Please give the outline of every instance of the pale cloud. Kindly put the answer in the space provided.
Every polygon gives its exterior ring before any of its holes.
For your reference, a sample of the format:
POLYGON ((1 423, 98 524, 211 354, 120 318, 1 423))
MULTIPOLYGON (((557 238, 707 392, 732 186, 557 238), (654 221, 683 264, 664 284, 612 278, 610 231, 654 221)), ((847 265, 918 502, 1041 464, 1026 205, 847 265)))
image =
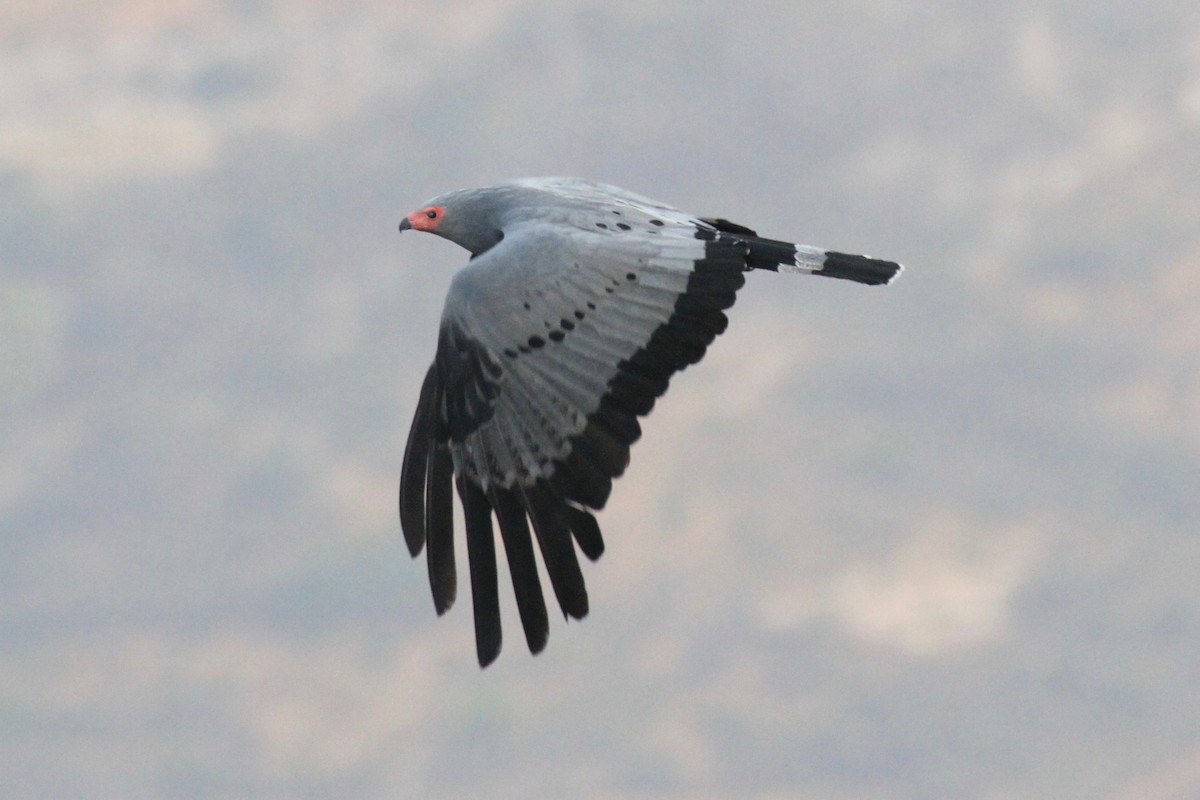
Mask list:
POLYGON ((355 769, 378 755, 381 748, 416 745, 415 737, 403 733, 418 731, 437 715, 441 698, 436 649, 409 645, 374 656, 361 640, 337 634, 307 646, 258 634, 221 637, 199 644, 177 662, 181 682, 201 687, 216 686, 241 696, 240 723, 250 730, 261 751, 264 771, 281 779, 299 776, 320 777, 355 769))
POLYGON ((1094 309, 1094 293, 1084 286, 1060 280, 1049 279, 1030 286, 1025 296, 1026 312, 1031 322, 1041 330, 1073 330, 1090 323, 1094 309))
POLYGON ((828 567, 829 576, 767 580, 754 607, 757 620, 766 630, 793 630, 820 620, 831 620, 848 637, 915 658, 943 657, 1002 638, 1009 627, 1012 601, 1021 588, 1035 578, 1041 555, 1051 535, 1049 526, 1038 521, 986 527, 953 510, 924 515, 910 523, 912 532, 880 557, 828 567))
POLYGON ((1089 111, 1077 125, 1080 134, 1066 145, 1048 153, 1028 156, 1013 162, 1001 176, 997 188, 998 199, 1013 204, 1019 204, 1029 213, 1045 212, 1059 206, 1102 178, 1133 163, 1151 149, 1167 140, 1174 132, 1170 123, 1158 110, 1144 107, 1131 98, 1120 98, 1103 107, 1089 111))
POLYGON ((0 131, 0 162, 33 176, 40 188, 52 195, 85 185, 110 181, 174 175, 200 170, 213 164, 221 135, 210 120, 193 107, 182 104, 167 106, 125 102, 117 102, 102 108, 82 108, 51 117, 18 119, 0 131))
POLYGON ((1049 109, 1061 110, 1064 102, 1070 100, 1069 88, 1065 61, 1071 57, 1063 51, 1067 46, 1045 16, 1036 13, 1022 22, 1017 32, 1014 47, 1014 63, 1017 77, 1025 91, 1035 100, 1049 109))
POLYGON ((1183 37, 1188 43, 1185 54, 1191 70, 1191 74, 1179 91, 1177 102, 1180 115, 1193 128, 1200 126, 1200 23, 1194 23, 1190 32, 1183 37))
POLYGON ((1083 285, 1047 294, 1049 285, 1029 290, 1034 322, 1049 323, 1083 337, 1098 319, 1142 343, 1143 357, 1110 375, 1096 390, 1091 406, 1106 425, 1126 436, 1134 435, 1152 441, 1169 437, 1200 444, 1200 384, 1194 367, 1200 360, 1200 251, 1192 248, 1180 258, 1153 268, 1149 280, 1139 275, 1126 276, 1084 289, 1083 285))
MULTIPOLYGON (((705 416, 712 418, 733 420, 743 415, 761 413, 768 409, 783 383, 816 359, 815 344, 821 338, 807 328, 811 327, 795 317, 767 311, 754 316, 737 315, 738 338, 736 342, 716 342, 705 361, 705 373, 711 387, 719 387, 718 391, 705 392, 700 401, 687 406, 692 420, 705 416), (739 341, 746 343, 752 350, 737 346, 739 341)), ((791 286, 786 280, 789 276, 768 275, 751 276, 760 279, 785 278, 778 291, 803 292, 807 287, 798 283, 791 286)))
POLYGON ((1096 399, 1096 410, 1103 420, 1126 436, 1135 435, 1144 439, 1161 440, 1165 437, 1185 437, 1200 442, 1200 410, 1197 406, 1200 388, 1193 376, 1152 368, 1132 375, 1122 376, 1100 391, 1096 399))
MULTIPOLYGON (((385 472, 353 460, 348 459, 333 462, 323 467, 318 482, 322 493, 337 515, 348 523, 344 530, 349 534, 368 535, 378 535, 382 517, 380 510, 395 505, 398 488, 398 477, 393 470, 385 472)), ((390 513, 386 518, 391 523, 395 523, 390 513)))
POLYGON ((85 435, 87 422, 82 415, 55 414, 45 408, 35 408, 48 389, 63 378, 67 370, 66 344, 71 305, 64 291, 41 284, 13 282, 0 283, 0 384, 5 388, 0 394, 0 516, 42 480, 62 469, 85 435))
POLYGON ((1151 773, 1141 776, 1122 787, 1113 796, 1113 800, 1191 800, 1200 795, 1200 745, 1189 749, 1178 757, 1154 769, 1151 773))
POLYGON ((912 537, 898 547, 881 562, 852 565, 832 582, 828 610, 851 636, 917 657, 939 656, 998 639, 1006 633, 1013 595, 1032 577, 1044 535, 1039 525, 1023 524, 985 532, 955 514, 945 512, 918 525, 912 537))
POLYGON ((386 647, 343 632, 300 642, 263 630, 226 630, 192 638, 175 633, 99 633, 75 638, 64 651, 45 649, 21 659, 0 658, 0 685, 7 687, 0 700, 47 714, 101 714, 131 723, 148 724, 142 713, 178 693, 194 698, 218 697, 234 701, 224 708, 230 731, 248 738, 261 771, 273 780, 318 779, 358 768, 376 759, 384 747, 403 752, 398 762, 410 770, 419 769, 429 749, 417 733, 454 708, 456 701, 442 681, 450 659, 461 663, 461 643, 442 629, 386 647))
POLYGON ((1177 260, 1156 271, 1154 278, 1148 285, 1148 318, 1154 321, 1154 330, 1161 332, 1159 343, 1166 356, 1194 361, 1200 353, 1200 244, 1185 253, 1177 260))
POLYGON ((192 173, 212 166, 224 144, 246 133, 269 132, 294 137, 312 136, 368 108, 383 95, 405 96, 422 90, 455 55, 494 34, 507 3, 404 4, 383 19, 373 9, 284 3, 267 4, 249 18, 220 3, 176 3, 159 12, 136 0, 107 5, 100 16, 92 8, 9 14, 38 33, 19 46, 0 47, 0 104, 6 121, 0 132, 0 165, 29 176, 47 198, 117 180, 192 173), (95 18, 95 25, 80 25, 80 19, 95 18), (436 28, 436 39, 423 33, 436 28))
POLYGON ((719 767, 720 754, 712 739, 711 730, 696 707, 689 703, 677 703, 657 716, 653 723, 640 732, 645 750, 657 756, 664 768, 688 783, 710 783, 716 774, 719 767))
POLYGON ((5 390, 0 397, 0 410, 8 411, 21 401, 34 396, 48 385, 62 376, 66 361, 65 345, 71 303, 65 291, 46 282, 33 283, 16 280, 0 280, 0 382, 5 390))

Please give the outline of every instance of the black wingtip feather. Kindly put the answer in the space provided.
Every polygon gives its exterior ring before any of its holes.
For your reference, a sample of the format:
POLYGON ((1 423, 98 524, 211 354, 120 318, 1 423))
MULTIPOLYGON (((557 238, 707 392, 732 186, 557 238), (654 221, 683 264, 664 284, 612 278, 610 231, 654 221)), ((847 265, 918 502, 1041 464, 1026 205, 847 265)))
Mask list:
POLYGON ((503 541, 516 600, 528 648, 534 654, 541 652, 548 639, 548 617, 536 564, 531 534, 525 510, 515 490, 494 487, 489 491, 503 541))
POLYGON ((561 496, 586 506, 600 508, 605 505, 612 489, 612 478, 598 466, 593 455, 587 449, 587 438, 581 435, 574 440, 572 451, 565 461, 558 464, 551 480, 561 496))
POLYGON ((881 285, 889 283, 902 269, 901 265, 894 262, 857 255, 828 251, 822 268, 816 275, 849 280, 869 285, 881 285))
POLYGON ((592 561, 598 560, 603 553, 605 548, 600 528, 593 515, 586 510, 567 504, 564 508, 564 515, 577 543, 588 559, 592 561))
POLYGON ((565 503, 544 480, 524 490, 525 507, 533 524, 534 532, 538 541, 554 593, 565 616, 580 619, 588 614, 588 597, 569 529, 562 512, 565 503))
MULTIPOLYGON (((630 462, 630 450, 628 444, 598 423, 590 423, 583 431, 571 440, 572 450, 588 461, 608 476, 615 478, 621 476, 630 462)), ((592 506, 598 508, 602 506, 592 506)))
POLYGON ((424 546, 426 534, 425 496, 429 455, 435 444, 438 399, 440 394, 440 389, 436 365, 431 365, 422 384, 416 409, 406 446, 402 465, 399 495, 399 513, 403 535, 410 554, 416 558, 424 546))
POLYGON ((492 509, 486 496, 478 485, 460 476, 456 481, 458 493, 463 509, 469 562, 477 655, 481 668, 487 666, 499 655, 502 644, 502 632, 499 603, 496 555, 491 516, 492 509))
POLYGON ((427 470, 426 501, 426 536, 428 544, 427 563, 432 594, 436 611, 440 615, 446 612, 455 602, 457 588, 453 536, 453 491, 451 486, 453 469, 452 460, 447 444, 441 443, 434 446, 430 452, 427 470))
POLYGON ((602 399, 598 409, 589 416, 589 427, 595 426, 605 432, 616 441, 628 447, 637 441, 641 435, 640 424, 635 416, 622 409, 614 400, 610 393, 602 399))
MULTIPOLYGON (((621 363, 597 409, 589 418, 587 428, 572 440, 572 450, 611 478, 621 476, 629 462, 629 447, 641 434, 638 417, 647 415, 653 409, 656 399, 664 394, 674 373, 701 360, 712 341, 727 328, 728 320, 723 311, 733 304, 736 292, 745 283, 747 245, 739 239, 720 236, 710 228, 697 228, 696 237, 705 240, 705 256, 695 262, 686 288, 677 299, 671 316, 652 333, 646 344, 621 363)), ((601 498, 581 491, 578 481, 582 470, 568 467, 560 479, 559 491, 565 496, 587 507, 602 508, 601 498)), ((603 500, 607 499, 611 485, 603 487, 603 500)), ((717 220, 718 225, 731 226, 727 221, 717 220)))

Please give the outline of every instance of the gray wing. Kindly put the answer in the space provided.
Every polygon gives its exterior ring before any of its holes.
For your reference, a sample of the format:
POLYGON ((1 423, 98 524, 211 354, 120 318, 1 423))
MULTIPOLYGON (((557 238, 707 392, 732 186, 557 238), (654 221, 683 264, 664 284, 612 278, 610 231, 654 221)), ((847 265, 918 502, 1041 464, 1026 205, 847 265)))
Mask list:
POLYGON ((499 244, 475 258, 455 277, 446 301, 436 357, 425 379, 406 450, 401 480, 400 513, 407 544, 414 557, 428 541, 428 565, 435 606, 440 614, 454 602, 456 588, 450 483, 455 482, 464 512, 479 662, 486 666, 500 653, 501 637, 492 517, 498 522, 528 647, 536 654, 548 637, 547 613, 532 549, 535 539, 559 604, 565 616, 579 618, 588 612, 588 600, 574 545, 594 561, 605 547, 592 511, 603 507, 629 460, 629 448, 640 435, 639 417, 649 413, 674 372, 701 359, 709 343, 727 327, 725 313, 744 281, 748 248, 743 241, 719 235, 713 227, 636 199, 599 206, 576 224, 530 222, 513 227, 499 244))
POLYGON ((510 185, 543 190, 550 192, 562 199, 579 200, 590 204, 593 208, 601 206, 622 206, 639 210, 651 215, 661 212, 676 212, 671 215, 676 222, 686 226, 695 221, 691 216, 679 211, 674 207, 653 199, 612 185, 575 177, 544 177, 540 178, 528 178, 511 181, 510 185))

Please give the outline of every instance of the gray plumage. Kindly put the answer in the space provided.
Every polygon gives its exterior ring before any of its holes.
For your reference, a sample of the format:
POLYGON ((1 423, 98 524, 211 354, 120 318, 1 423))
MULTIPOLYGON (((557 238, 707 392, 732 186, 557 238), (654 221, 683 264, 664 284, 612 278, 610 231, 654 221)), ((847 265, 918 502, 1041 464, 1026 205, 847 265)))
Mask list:
POLYGON ((406 543, 414 558, 425 546, 435 609, 441 615, 456 597, 451 483, 455 483, 464 514, 479 664, 486 666, 499 654, 501 643, 493 517, 499 527, 528 648, 540 653, 548 637, 548 621, 532 544, 536 540, 556 598, 565 616, 582 618, 589 606, 575 547, 594 561, 605 547, 592 511, 602 508, 629 461, 629 448, 640 435, 638 418, 649 413, 674 372, 696 362, 728 323, 725 314, 750 269, 808 273, 872 284, 888 283, 902 268, 896 263, 762 238, 750 229, 721 219, 700 218, 618 188, 576 179, 543 177, 441 195, 407 216, 399 227, 436 233, 468 249, 473 258, 453 279, 444 308, 436 356, 426 376, 406 448, 400 484, 400 516, 406 543))

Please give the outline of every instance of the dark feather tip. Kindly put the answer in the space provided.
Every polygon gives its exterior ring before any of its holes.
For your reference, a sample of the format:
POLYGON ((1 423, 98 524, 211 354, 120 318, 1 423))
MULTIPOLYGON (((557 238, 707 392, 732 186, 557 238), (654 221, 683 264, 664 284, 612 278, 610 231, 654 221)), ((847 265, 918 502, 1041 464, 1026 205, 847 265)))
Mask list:
POLYGON ((902 266, 897 263, 863 256, 828 251, 821 271, 816 273, 823 276, 849 280, 869 285, 881 285, 889 283, 901 270, 902 266))

